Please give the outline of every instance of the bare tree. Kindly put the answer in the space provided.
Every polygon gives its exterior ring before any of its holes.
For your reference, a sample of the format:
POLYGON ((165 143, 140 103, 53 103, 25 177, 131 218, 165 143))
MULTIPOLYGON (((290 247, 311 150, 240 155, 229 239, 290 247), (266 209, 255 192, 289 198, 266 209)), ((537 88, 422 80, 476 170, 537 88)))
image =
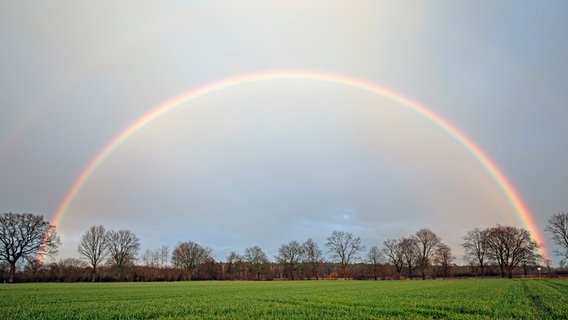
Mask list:
POLYGON ((552 262, 552 260, 547 258, 545 260, 544 258, 545 267, 546 265, 548 274, 551 274, 552 272, 551 268, 552 262))
POLYGON ((210 259, 211 249, 190 241, 180 243, 175 247, 172 253, 172 261, 173 265, 182 269, 186 272, 187 278, 189 282, 193 274, 198 265, 203 264, 209 257, 210 259))
POLYGON ((434 250, 433 259, 434 263, 442 269, 443 277, 446 278, 448 277, 451 265, 454 259, 451 249, 449 246, 443 243, 439 243, 434 250))
POLYGON ((81 237, 80 242, 78 246, 78 250, 81 256, 87 259, 90 264, 92 268, 92 281, 95 282, 96 280, 97 268, 104 260, 108 256, 107 243, 108 240, 107 235, 105 228, 101 225, 93 226, 81 237))
POLYGON ((343 278, 345 278, 348 265, 354 260, 358 258, 358 254, 366 248, 361 243, 360 237, 356 237, 351 233, 343 231, 333 231, 330 237, 327 238, 326 246, 328 247, 332 260, 337 261, 340 265, 342 269, 343 278))
POLYGON ((488 229, 487 244, 489 254, 499 265, 502 277, 505 277, 505 271, 510 279, 512 277, 513 269, 519 265, 529 255, 534 254, 538 246, 535 241, 531 238, 530 233, 525 229, 509 226, 503 226, 499 225, 488 229))
POLYGON ((416 239, 413 237, 402 238, 400 243, 404 264, 407 269, 409 279, 413 279, 413 271, 416 267, 418 258, 418 254, 419 248, 416 239))
POLYGON ((165 267, 167 265, 169 257, 169 249, 167 245, 162 245, 159 250, 159 263, 161 268, 165 267))
POLYGON ((278 255, 275 256, 277 262, 283 264, 290 272, 291 280, 295 280, 295 270, 297 266, 300 262, 304 253, 303 247, 296 241, 292 241, 287 244, 281 246, 278 251, 278 255))
POLYGON ((10 267, 8 278, 8 282, 13 282, 17 263, 21 258, 28 261, 33 261, 39 256, 56 253, 61 241, 56 234, 56 226, 44 220, 43 216, 29 213, 20 214, 16 213, 5 213, 0 216, 0 260, 6 261, 10 267))
POLYGON ((383 251, 384 255, 388 258, 395 268, 397 273, 397 279, 401 279, 400 278, 404 264, 404 254, 403 249, 401 243, 401 239, 388 239, 383 242, 384 248, 383 246, 383 251))
POLYGON ((483 229, 476 228, 467 232, 463 239, 462 247, 465 249, 465 259, 472 264, 476 264, 480 268, 482 279, 485 275, 485 270, 488 258, 487 245, 488 229, 483 229))
POLYGON ((245 261, 244 257, 233 251, 227 256, 226 260, 227 262, 227 269, 226 271, 229 276, 233 276, 234 278, 235 274, 239 279, 243 279, 244 277, 244 270, 245 272, 244 263, 245 261))
POLYGON ((423 280, 426 278, 426 271, 431 264, 431 260, 435 249, 441 241, 439 236, 438 236, 432 231, 428 229, 424 228, 417 231, 415 235, 416 243, 418 247, 417 256, 417 266, 421 272, 421 276, 423 280))
POLYGON ((541 261, 543 261, 542 257, 534 251, 529 251, 527 250, 525 254, 523 254, 521 258, 520 265, 522 267, 524 274, 525 278, 527 276, 530 269, 534 269, 538 266, 541 261))
POLYGON ((548 224, 545 230, 551 235, 553 240, 555 244, 561 247, 561 249, 555 251, 555 254, 564 258, 568 259, 568 212, 560 212, 555 214, 548 220, 548 224))
POLYGON ((245 253, 244 257, 246 261, 250 266, 252 272, 256 275, 256 279, 260 281, 260 276, 266 265, 269 261, 267 256, 259 246, 255 246, 250 248, 245 249, 245 253))
POLYGON ((159 253, 160 253, 159 249, 155 249, 153 250, 148 248, 141 254, 141 259, 144 265, 147 267, 155 268, 159 266, 159 253))
POLYGON ((162 268, 166 266, 169 258, 169 249, 167 245, 163 245, 159 248, 153 249, 146 249, 142 255, 141 259, 145 266, 153 268, 162 268))
POLYGON ((25 265, 24 269, 24 273, 27 274, 32 281, 40 281, 42 275, 43 276, 44 275, 46 270, 54 265, 57 265, 57 263, 52 263, 48 266, 45 265, 43 259, 42 259, 38 257, 38 258, 28 261, 27 265, 25 265))
POLYGON ((114 231, 112 230, 107 232, 107 244, 111 261, 114 263, 118 270, 120 280, 124 280, 124 273, 127 267, 132 265, 140 249, 140 240, 135 234, 128 230, 124 230, 114 231))
POLYGON ((303 243, 303 248, 305 260, 304 261, 310 266, 311 272, 318 281, 319 278, 319 273, 320 265, 324 262, 323 254, 321 250, 317 244, 313 239, 310 238, 303 243))
POLYGON ((370 264, 371 264, 373 275, 374 280, 378 280, 379 274, 379 270, 381 266, 382 262, 384 258, 383 254, 379 248, 377 246, 373 245, 369 250, 367 255, 367 259, 370 264))
POLYGON ((60 279, 67 282, 72 282, 81 280, 84 276, 84 272, 88 265, 84 260, 73 258, 67 258, 59 261, 57 264, 60 273, 59 275, 60 279))

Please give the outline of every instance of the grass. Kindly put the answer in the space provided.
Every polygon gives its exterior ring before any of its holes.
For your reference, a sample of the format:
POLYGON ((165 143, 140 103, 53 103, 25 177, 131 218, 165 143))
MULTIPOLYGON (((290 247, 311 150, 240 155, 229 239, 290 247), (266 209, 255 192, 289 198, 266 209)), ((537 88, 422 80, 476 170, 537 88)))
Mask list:
POLYGON ((52 283, 0 285, 0 319, 347 319, 441 319, 568 319, 568 280, 556 279, 477 279, 473 280, 382 281, 334 281, 224 282, 122 283, 52 283))

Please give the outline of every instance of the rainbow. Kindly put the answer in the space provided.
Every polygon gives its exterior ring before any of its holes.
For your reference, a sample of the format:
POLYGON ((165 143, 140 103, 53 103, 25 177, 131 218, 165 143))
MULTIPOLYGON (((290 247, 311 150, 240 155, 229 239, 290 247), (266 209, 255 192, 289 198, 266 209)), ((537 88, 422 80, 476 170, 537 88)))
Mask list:
MULTIPOLYGON (((462 145, 477 159, 498 185, 518 215, 537 243, 544 243, 538 227, 531 214, 518 193, 502 171, 487 154, 471 139, 446 120, 424 106, 393 91, 364 80, 351 77, 328 73, 312 71, 268 71, 241 75, 214 82, 195 88, 164 103, 159 105, 140 117, 121 132, 97 153, 79 175, 61 202, 50 223, 56 225, 60 222, 71 203, 83 186, 105 159, 131 136, 146 125, 162 115, 183 105, 191 100, 229 88, 253 83, 280 80, 306 80, 337 84, 362 90, 392 99, 429 120, 441 128, 462 145)), ((546 255, 545 248, 540 248, 541 254, 546 255)))

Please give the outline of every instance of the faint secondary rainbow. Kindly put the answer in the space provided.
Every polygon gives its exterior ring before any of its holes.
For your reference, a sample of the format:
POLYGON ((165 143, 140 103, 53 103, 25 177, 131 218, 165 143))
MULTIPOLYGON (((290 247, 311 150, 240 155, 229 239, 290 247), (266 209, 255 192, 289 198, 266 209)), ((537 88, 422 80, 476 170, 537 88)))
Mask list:
MULTIPOLYGON (((61 202, 51 221, 54 226, 58 224, 75 197, 94 172, 106 158, 132 135, 149 123, 164 114, 183 105, 191 100, 229 88, 253 83, 280 80, 292 80, 315 81, 336 84, 355 88, 389 98, 414 111, 436 124, 467 149, 481 164, 497 183, 524 224, 538 243, 544 243, 538 227, 531 214, 518 193, 502 171, 487 154, 471 139, 446 120, 422 105, 391 90, 370 82, 357 78, 329 73, 301 70, 303 71, 272 71, 246 74, 227 78, 195 88, 168 101, 154 108, 139 118, 122 131, 100 150, 81 172, 61 202)), ((546 249, 540 248, 541 254, 546 255, 546 249)))

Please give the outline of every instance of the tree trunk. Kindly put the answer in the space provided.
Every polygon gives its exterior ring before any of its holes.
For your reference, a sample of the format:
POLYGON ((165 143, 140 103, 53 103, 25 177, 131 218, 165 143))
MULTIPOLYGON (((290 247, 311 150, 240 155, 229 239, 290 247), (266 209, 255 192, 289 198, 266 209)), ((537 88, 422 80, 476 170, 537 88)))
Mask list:
POLYGON ((14 281, 15 272, 16 268, 15 261, 14 263, 10 262, 9 261, 10 267, 8 281, 8 283, 13 283, 14 281))
POLYGON ((124 277, 123 276, 124 272, 122 267, 119 266, 119 281, 122 282, 124 281, 124 277))
POLYGON ((503 265, 501 263, 500 265, 500 269, 502 278, 505 278, 505 270, 503 265))
POLYGON ((376 266, 374 266, 373 269, 373 276, 375 281, 379 280, 378 279, 378 271, 376 266))
POLYGON ((291 264, 291 279, 292 281, 295 280, 294 275, 295 277, 294 270, 294 266, 295 265, 291 264))

